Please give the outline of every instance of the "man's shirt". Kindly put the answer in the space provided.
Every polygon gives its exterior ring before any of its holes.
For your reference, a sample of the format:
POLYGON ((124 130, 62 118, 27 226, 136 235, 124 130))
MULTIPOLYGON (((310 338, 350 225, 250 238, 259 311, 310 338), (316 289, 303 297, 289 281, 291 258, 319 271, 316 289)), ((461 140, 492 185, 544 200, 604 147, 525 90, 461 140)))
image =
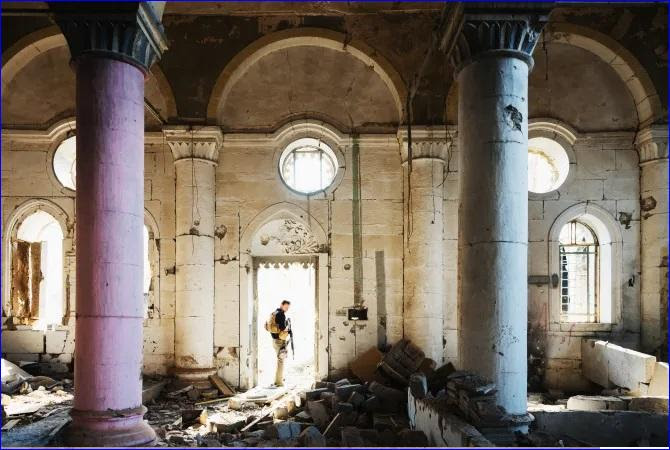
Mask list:
MULTIPOLYGON (((276 311, 275 316, 275 320, 276 324, 281 331, 284 331, 286 328, 286 317, 284 311, 280 308, 279 307, 276 311)), ((271 333, 273 339, 279 339, 279 334, 275 333, 271 333)))

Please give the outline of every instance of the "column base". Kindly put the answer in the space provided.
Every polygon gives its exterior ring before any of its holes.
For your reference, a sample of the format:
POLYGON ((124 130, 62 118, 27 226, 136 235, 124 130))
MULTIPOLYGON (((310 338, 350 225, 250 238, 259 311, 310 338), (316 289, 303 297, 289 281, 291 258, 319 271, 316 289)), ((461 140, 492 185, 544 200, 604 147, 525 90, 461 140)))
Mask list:
POLYGON ((213 387, 209 380, 209 376, 214 374, 218 371, 214 368, 182 368, 176 367, 172 370, 178 380, 186 383, 193 384, 195 388, 207 389, 213 387))
POLYGON ((521 415, 508 415, 504 416, 504 420, 507 424, 508 429, 514 432, 519 432, 523 434, 528 434, 529 430, 529 424, 535 420, 534 415, 528 413, 521 415))
POLYGON ((73 409, 70 413, 73 420, 64 437, 64 442, 67 446, 80 447, 118 447, 151 446, 156 443, 156 435, 153 429, 143 418, 147 410, 144 406, 134 409, 106 411, 82 411, 73 409))

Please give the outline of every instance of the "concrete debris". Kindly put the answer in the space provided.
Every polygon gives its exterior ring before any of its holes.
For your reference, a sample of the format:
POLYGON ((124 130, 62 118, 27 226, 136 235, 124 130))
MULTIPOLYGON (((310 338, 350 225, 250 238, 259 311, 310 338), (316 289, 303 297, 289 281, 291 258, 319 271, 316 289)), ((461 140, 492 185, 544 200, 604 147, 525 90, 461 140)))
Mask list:
POLYGON ((377 369, 382 360, 384 355, 375 347, 371 347, 369 350, 357 356, 357 358, 349 364, 349 368, 354 375, 363 382, 379 381, 379 376, 377 373, 377 369))
POLYGON ((33 376, 15 364, 3 358, 2 357, 1 364, 1 380, 3 384, 12 382, 17 381, 25 381, 33 376))
POLYGON ((330 415, 323 399, 317 401, 308 401, 306 407, 314 423, 318 428, 322 429, 329 423, 330 419, 330 415))
POLYGON ((314 426, 309 426, 300 433, 299 438, 299 442, 305 447, 326 447, 326 440, 322 433, 314 426))
POLYGON ((382 374, 391 380, 404 386, 408 386, 409 382, 409 377, 419 369, 425 360, 425 354, 417 347, 408 340, 403 339, 396 343, 384 356, 382 360, 379 364, 379 369, 382 374))
POLYGON ((291 421, 284 421, 282 422, 274 423, 266 429, 265 436, 272 439, 287 440, 296 438, 300 435, 301 427, 299 423, 291 421))

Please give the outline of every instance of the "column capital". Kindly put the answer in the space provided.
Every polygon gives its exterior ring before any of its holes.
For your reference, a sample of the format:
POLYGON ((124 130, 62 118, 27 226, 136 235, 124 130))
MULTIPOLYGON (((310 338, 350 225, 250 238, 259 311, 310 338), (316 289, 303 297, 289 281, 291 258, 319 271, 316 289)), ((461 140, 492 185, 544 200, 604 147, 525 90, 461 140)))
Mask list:
POLYGON ((165 2, 86 3, 68 2, 50 2, 49 6, 55 20, 66 38, 73 60, 77 61, 82 55, 93 55, 117 59, 136 66, 146 74, 153 63, 157 61, 168 47, 161 20, 165 2))
POLYGON ((650 125, 637 133, 635 141, 635 145, 639 153, 639 160, 641 164, 655 160, 668 159, 668 124, 650 125))
MULTIPOLYGON (((444 162, 447 160, 450 147, 456 138, 456 131, 451 132, 442 127, 438 128, 424 127, 413 127, 411 131, 411 136, 412 146, 411 157, 412 161, 423 159, 432 159, 444 162)), ((409 141, 407 129, 398 130, 397 136, 400 147, 402 163, 406 164, 410 156, 408 146, 409 141)))
POLYGON ((542 29, 548 20, 548 15, 551 4, 539 3, 502 3, 498 6, 489 4, 466 4, 458 3, 446 10, 441 25, 442 32, 441 47, 447 54, 457 73, 465 66, 486 56, 505 55, 518 58, 526 62, 531 70, 533 65, 532 54, 542 29))
POLYGON ((197 159, 216 164, 218 163, 219 151, 223 141, 223 135, 219 127, 207 127, 193 128, 189 126, 172 126, 163 128, 163 133, 167 143, 170 146, 175 162, 187 159, 197 159))

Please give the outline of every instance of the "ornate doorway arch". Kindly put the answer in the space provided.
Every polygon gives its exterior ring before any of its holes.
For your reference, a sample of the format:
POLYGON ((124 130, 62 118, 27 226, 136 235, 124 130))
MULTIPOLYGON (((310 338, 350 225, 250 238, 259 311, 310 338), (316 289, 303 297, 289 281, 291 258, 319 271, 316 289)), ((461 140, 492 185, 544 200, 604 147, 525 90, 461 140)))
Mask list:
POLYGON ((328 301, 329 297, 328 274, 328 250, 327 237, 321 225, 308 213, 296 205, 284 202, 268 207, 260 213, 247 225, 242 233, 240 243, 240 388, 252 388, 256 382, 257 368, 257 339, 256 332, 258 323, 257 300, 254 290, 255 286, 255 273, 258 262, 277 258, 293 259, 300 258, 314 262, 316 273, 316 320, 315 331, 316 379, 324 379, 328 373, 328 301))

